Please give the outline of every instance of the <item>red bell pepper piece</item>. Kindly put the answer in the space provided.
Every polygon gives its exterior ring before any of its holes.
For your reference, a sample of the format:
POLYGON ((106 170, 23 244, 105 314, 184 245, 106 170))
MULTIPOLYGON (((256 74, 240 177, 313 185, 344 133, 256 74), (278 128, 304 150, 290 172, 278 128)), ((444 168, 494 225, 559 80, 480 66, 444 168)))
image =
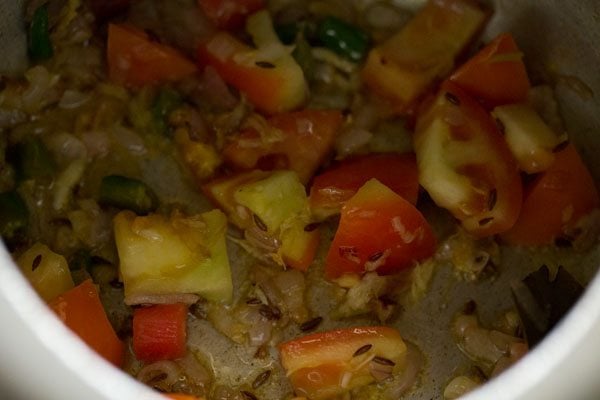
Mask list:
POLYGON ((436 247, 436 240, 431 228, 421 213, 409 202, 373 178, 359 189, 357 193, 342 206, 340 223, 326 258, 325 274, 328 279, 336 279, 346 275, 360 275, 373 270, 380 274, 390 274, 409 267, 414 263, 433 255, 436 247))
POLYGON ((499 105, 526 101, 530 88, 530 83, 523 60, 523 56, 513 38, 511 34, 505 33, 497 37, 452 74, 450 79, 472 96, 481 101, 490 108, 499 105))
POLYGON ((107 317, 105 310, 101 302, 95 285, 89 279, 74 288, 60 295, 53 300, 49 302, 49 306, 65 324, 85 342, 100 355, 117 367, 122 366, 124 354, 124 346, 117 336, 107 317))
POLYGON ((368 180, 375 178, 412 204, 416 204, 419 190, 418 175, 416 160, 414 154, 398 154, 389 153, 385 154, 373 154, 346 159, 328 169, 314 178, 310 191, 310 204, 312 213, 320 218, 324 218, 338 213, 345 201, 352 197, 368 180))
POLYGON ((162 304, 139 308, 135 309, 133 317, 133 349, 136 356, 140 361, 150 362, 175 359, 183 357, 186 351, 186 337, 187 305, 182 303, 174 304, 162 304))

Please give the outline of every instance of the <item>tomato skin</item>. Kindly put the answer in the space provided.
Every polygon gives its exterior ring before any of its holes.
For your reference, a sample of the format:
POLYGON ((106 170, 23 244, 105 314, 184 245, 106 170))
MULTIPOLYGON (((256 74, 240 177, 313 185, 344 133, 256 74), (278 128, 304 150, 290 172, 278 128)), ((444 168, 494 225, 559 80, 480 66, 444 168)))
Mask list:
POLYGON ((469 94, 490 108, 500 105, 526 101, 531 87, 526 69, 522 59, 522 55, 511 34, 505 33, 498 36, 463 65, 454 72, 449 79, 465 90, 469 94))
POLYGON ((322 218, 339 213, 344 202, 353 196, 360 187, 370 179, 375 178, 399 195, 403 197, 412 204, 416 204, 419 190, 417 165, 414 154, 403 154, 384 153, 380 154, 372 154, 345 159, 314 178, 310 191, 310 204, 312 212, 322 218))
POLYGON ((433 103, 419 116, 413 141, 419 169, 419 181, 437 205, 447 209, 459 220, 468 232, 478 237, 484 237, 503 232, 511 228, 518 218, 522 199, 522 185, 517 163, 510 151, 502 135, 487 111, 453 82, 445 81, 433 103))
POLYGON ((342 207, 340 223, 326 258, 325 275, 327 279, 333 280, 345 275, 361 275, 370 271, 375 271, 379 274, 391 274, 409 267, 416 262, 432 256, 436 246, 436 240, 431 228, 421 213, 411 204, 375 179, 371 179, 342 207))
POLYGON ((394 373, 399 371, 404 364, 406 353, 406 347, 399 332, 393 328, 381 326, 347 328, 311 334, 278 344, 281 361, 297 395, 317 400, 334 398, 356 387, 368 384, 374 380, 369 371, 368 360, 377 356, 385 358, 395 363, 394 373), (357 355, 357 349, 367 350, 357 355))
POLYGON ((169 81, 175 81, 192 74, 198 70, 195 64, 173 48, 150 40, 146 33, 136 28, 126 25, 109 24, 108 31, 107 57, 109 76, 112 81, 119 84, 135 87, 158 84, 169 81))
POLYGON ((175 359, 183 357, 186 351, 186 329, 187 305, 182 303, 174 304, 159 304, 135 309, 133 319, 133 349, 136 356, 140 361, 150 362, 175 359))
POLYGON ((238 27, 242 25, 246 16, 264 7, 265 5, 263 0, 197 0, 200 7, 209 18, 211 20, 220 28, 230 29, 238 27))
POLYGON ((302 183, 306 184, 331 150, 343 120, 341 112, 337 110, 306 110, 278 114, 267 119, 267 123, 273 128, 280 131, 282 135, 281 140, 265 143, 256 130, 247 130, 240 132, 224 150, 223 155, 228 164, 239 170, 247 170, 258 168, 265 170, 276 169, 291 169, 297 173, 302 183))
POLYGON ((117 336, 107 317, 95 285, 89 279, 74 288, 66 292, 49 302, 49 306, 66 325, 94 350, 108 361, 118 367, 122 367, 124 356, 124 346, 117 336))
POLYGON ((515 245, 527 245, 531 246, 552 244, 554 239, 576 224, 579 219, 600 206, 600 198, 593 178, 581 159, 573 145, 569 144, 566 148, 555 154, 556 158, 553 164, 543 173, 526 186, 522 210, 518 220, 511 230, 500 236, 505 242, 515 245))

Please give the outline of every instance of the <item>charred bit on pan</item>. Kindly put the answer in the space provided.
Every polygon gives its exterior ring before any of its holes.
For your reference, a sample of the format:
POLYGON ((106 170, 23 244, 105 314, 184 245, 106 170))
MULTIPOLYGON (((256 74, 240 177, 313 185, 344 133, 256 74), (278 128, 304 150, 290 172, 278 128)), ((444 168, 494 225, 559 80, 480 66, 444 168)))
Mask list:
POLYGON ((361 355, 367 352, 372 348, 372 344, 366 344, 357 349, 353 355, 353 357, 356 357, 361 355))
POLYGON ((40 265, 42 260, 42 255, 40 254, 38 254, 34 259, 31 266, 31 270, 32 272, 36 270, 40 265))
POLYGON ((304 322, 299 326, 300 330, 304 332, 313 330, 314 329, 322 323, 323 318, 319 316, 304 322))
POLYGON ((189 307, 189 313, 191 314, 198 319, 206 319, 208 314, 208 312, 206 308, 206 302, 203 298, 189 307))

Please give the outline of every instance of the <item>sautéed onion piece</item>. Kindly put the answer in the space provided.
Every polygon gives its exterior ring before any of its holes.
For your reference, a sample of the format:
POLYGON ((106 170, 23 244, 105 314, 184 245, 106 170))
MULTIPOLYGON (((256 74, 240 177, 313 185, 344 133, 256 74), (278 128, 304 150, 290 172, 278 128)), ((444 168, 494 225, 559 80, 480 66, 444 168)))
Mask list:
MULTIPOLYGON (((579 298, 587 279, 577 264, 598 250, 600 201, 595 183, 565 131, 551 81, 532 88, 518 43, 507 33, 477 51, 473 46, 492 11, 470 0, 428 0, 421 10, 405 9, 390 0, 245 0, 241 1, 187 0, 30 0, 26 6, 29 66, 18 78, 3 77, 0 92, 0 235, 28 280, 55 310, 72 310, 58 315, 70 326, 94 324, 75 303, 59 305, 92 278, 113 330, 110 341, 83 330, 77 332, 92 348, 122 362, 117 366, 158 392, 190 394, 209 400, 287 399, 338 399, 457 398, 508 369, 537 344, 579 298), (380 167, 381 153, 407 156, 406 171, 380 167), (480 305, 491 293, 504 299, 480 305), (415 188, 414 199, 402 197, 408 187, 415 188), (536 164, 535 175, 518 167, 536 164)), ((556 81, 585 96, 589 91, 577 78, 559 75, 556 81)))

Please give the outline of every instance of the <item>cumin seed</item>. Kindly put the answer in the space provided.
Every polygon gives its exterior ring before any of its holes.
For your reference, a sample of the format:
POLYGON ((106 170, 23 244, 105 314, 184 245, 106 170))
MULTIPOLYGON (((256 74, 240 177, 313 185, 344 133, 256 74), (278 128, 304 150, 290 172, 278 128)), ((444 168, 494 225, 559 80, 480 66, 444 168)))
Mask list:
POLYGON ((488 195, 488 210, 492 211, 497 202, 497 188, 496 190, 495 188, 491 190, 488 195))
POLYGON ((269 320, 277 320, 281 318, 281 311, 277 307, 264 304, 260 307, 259 312, 262 316, 269 320))
POLYGON ((240 393, 242 394, 245 400, 258 400, 258 398, 252 393, 248 391, 242 390, 240 393))
POLYGON ((315 223, 310 223, 304 227, 304 231, 307 232, 311 232, 315 230, 319 227, 320 223, 314 222, 315 223))
POLYGON ((38 254, 34 259, 31 266, 31 271, 35 271, 40 265, 42 260, 42 255, 40 254, 38 254))
POLYGON ((353 355, 353 357, 356 357, 361 355, 367 352, 372 348, 372 344, 366 344, 357 349, 353 355))
POLYGON ((319 316, 304 322, 299 326, 300 330, 304 332, 313 330, 314 329, 319 325, 320 325, 323 319, 323 318, 319 316))
POLYGON ((263 359, 267 357, 268 353, 268 349, 263 345, 260 345, 262 346, 259 346, 254 355, 255 358, 263 359))
POLYGON ((110 286, 116 289, 122 289, 124 286, 123 282, 119 281, 117 277, 109 282, 110 286))
POLYGON ((265 370, 265 371, 258 375, 255 379, 252 384, 252 389, 256 389, 264 384, 270 378, 271 374, 271 370, 265 370))
POLYGON ((253 219, 255 224, 261 231, 266 232, 268 231, 268 227, 267 226, 264 222, 258 215, 254 214, 253 215, 253 219))
POLYGON ((493 221, 494 218, 492 217, 486 217, 488 218, 484 218, 479 221, 479 225, 482 226, 486 225, 493 221))
POLYGON ((262 304, 262 301, 259 299, 254 297, 252 298, 248 298, 250 299, 246 300, 246 304, 251 305, 258 305, 262 304))
POLYGON ((256 61, 255 64, 257 66, 261 68, 270 69, 276 68, 274 67, 276 66, 272 63, 267 61, 256 61))
POLYGON ((372 262, 376 261, 382 257, 384 253, 382 252, 384 251, 380 251, 373 254, 368 257, 368 261, 372 262))
POLYGON ((372 361, 379 364, 384 365, 391 366, 395 366, 396 364, 392 360, 379 356, 375 356, 372 361))
POLYGON ((564 149, 566 148, 570 141, 566 140, 554 147, 552 151, 555 153, 559 152, 564 149))
POLYGON ((460 101, 458 97, 454 94, 450 92, 446 92, 444 96, 445 96, 446 100, 447 100, 452 104, 458 106, 460 105, 460 101))

